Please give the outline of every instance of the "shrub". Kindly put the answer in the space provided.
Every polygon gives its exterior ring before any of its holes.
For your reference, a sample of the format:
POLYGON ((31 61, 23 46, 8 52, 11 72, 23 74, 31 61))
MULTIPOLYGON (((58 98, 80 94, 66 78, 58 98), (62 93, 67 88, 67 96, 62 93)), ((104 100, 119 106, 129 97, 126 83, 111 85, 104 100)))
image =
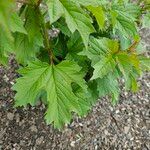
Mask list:
POLYGON ((15 106, 20 106, 35 105, 41 99, 47 107, 45 118, 48 124, 53 123, 55 128, 61 128, 64 124, 69 123, 72 117, 72 112, 76 113, 80 116, 85 116, 91 107, 96 101, 100 97, 107 95, 111 97, 112 105, 118 102, 120 90, 118 79, 123 78, 125 82, 125 88, 134 92, 138 91, 137 79, 143 71, 150 69, 150 59, 145 56, 140 39, 139 30, 141 26, 150 26, 150 1, 145 1, 131 2, 128 0, 114 0, 110 1, 106 0, 19 0, 15 1, 11 0, 0 0, 0 63, 7 66, 8 56, 13 53, 20 67, 18 71, 20 75, 12 89, 16 91, 15 100, 15 106))

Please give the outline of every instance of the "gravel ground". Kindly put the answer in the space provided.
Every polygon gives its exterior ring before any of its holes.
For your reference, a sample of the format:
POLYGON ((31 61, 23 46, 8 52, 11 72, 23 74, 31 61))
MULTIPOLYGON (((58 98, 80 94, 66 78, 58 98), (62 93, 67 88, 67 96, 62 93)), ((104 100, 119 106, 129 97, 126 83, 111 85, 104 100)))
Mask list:
MULTIPOLYGON (((84 118, 79 118, 75 115, 73 122, 68 126, 64 127, 63 131, 54 130, 52 126, 47 126, 44 121, 43 118, 45 110, 45 106, 39 103, 36 107, 20 108, 13 108, 13 101, 14 93, 11 89, 11 87, 14 83, 17 76, 15 72, 17 66, 14 60, 10 58, 10 66, 6 69, 0 67, 0 134, 0 149, 5 150, 73 150, 105 150, 112 149, 121 150, 125 149, 142 150, 150 150, 150 82, 150 73, 146 73, 139 79, 139 83, 141 87, 138 93, 133 94, 129 92, 125 92, 122 89, 121 97, 118 105, 114 107, 110 104, 109 99, 106 97, 98 101, 89 114, 84 118)), ((144 28, 141 32, 143 36, 143 41, 147 42, 146 48, 150 50, 150 32, 144 28)))

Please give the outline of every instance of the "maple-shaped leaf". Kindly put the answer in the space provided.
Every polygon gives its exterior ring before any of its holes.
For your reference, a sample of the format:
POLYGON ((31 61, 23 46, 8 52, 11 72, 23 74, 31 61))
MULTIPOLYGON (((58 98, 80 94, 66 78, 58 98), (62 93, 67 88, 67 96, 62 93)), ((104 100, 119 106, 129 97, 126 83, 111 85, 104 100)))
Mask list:
POLYGON ((135 69, 137 73, 140 73, 140 63, 137 57, 133 54, 129 54, 126 52, 121 52, 117 54, 115 59, 116 59, 118 66, 123 75, 126 80, 127 81, 130 74, 134 72, 135 69))
POLYGON ((111 95, 112 99, 112 104, 116 104, 117 100, 118 102, 119 96, 119 91, 120 93, 119 85, 117 79, 114 74, 115 73, 111 73, 101 79, 100 78, 96 80, 97 84, 97 88, 99 92, 99 96, 102 97, 106 95, 111 95))
POLYGON ((111 13, 112 22, 113 28, 114 33, 117 34, 117 32, 122 35, 122 36, 126 38, 130 38, 136 36, 137 34, 137 30, 135 24, 136 23, 132 21, 127 18, 120 15, 116 12, 112 10, 111 13))
POLYGON ((91 80, 99 78, 102 78, 110 72, 112 72, 114 69, 116 65, 116 64, 112 56, 110 54, 109 56, 101 58, 101 60, 93 66, 94 68, 93 76, 92 76, 91 80))
POLYGON ((115 61, 113 57, 113 54, 117 52, 119 48, 119 45, 117 41, 108 39, 106 38, 100 39, 92 38, 90 41, 90 45, 88 49, 86 49, 80 53, 78 54, 82 55, 86 55, 92 61, 92 65, 94 69, 93 75, 91 79, 102 78, 110 72, 113 71, 116 65, 115 61))
POLYGON ((133 53, 130 53, 130 54, 126 52, 121 52, 116 55, 116 61, 118 65, 118 68, 122 74, 125 80, 125 86, 127 90, 133 90, 131 91, 136 92, 138 90, 138 86, 137 79, 141 73, 140 61, 137 55, 133 53))
POLYGON ((150 26, 150 12, 148 13, 146 13, 143 18, 142 25, 143 28, 149 28, 150 26))
POLYGON ((38 43, 32 42, 30 42, 28 36, 24 34, 19 33, 15 34, 14 48, 14 52, 16 56, 17 61, 20 63, 24 65, 25 63, 26 65, 29 60, 33 60, 36 56, 36 53, 39 52, 40 48, 37 44, 38 43))
POLYGON ((86 74, 88 69, 89 69, 87 57, 85 56, 78 55, 78 52, 81 52, 83 50, 84 46, 84 45, 81 38, 80 34, 78 32, 74 32, 74 35, 73 33, 67 43, 68 53, 65 58, 66 59, 72 61, 74 61, 78 63, 78 65, 82 67, 82 73, 83 71, 86 76, 86 74))
POLYGON ((51 23, 55 22, 56 21, 62 16, 64 17, 68 26, 68 27, 72 33, 76 31, 74 30, 78 30, 81 35, 81 36, 86 47, 87 47, 89 39, 90 32, 91 33, 95 31, 95 30, 93 26, 92 25, 92 20, 87 13, 85 13, 83 9, 82 9, 75 3, 71 1, 67 0, 48 0, 47 2, 49 14, 50 15, 50 19, 51 23))
POLYGON ((39 46, 43 46, 43 39, 41 31, 41 21, 38 9, 34 9, 36 8, 29 6, 26 8, 26 12, 25 14, 26 20, 25 27, 28 34, 28 38, 30 43, 34 43, 34 44, 39 46))
POLYGON ((126 90, 132 90, 132 92, 137 92, 138 90, 139 89, 137 80, 138 76, 137 74, 133 72, 132 74, 129 74, 128 78, 125 83, 125 86, 126 90))
POLYGON ((143 56, 139 56, 140 65, 142 70, 145 70, 150 71, 150 58, 148 57, 143 56))
POLYGON ((97 82, 94 80, 92 80, 88 82, 88 93, 89 101, 91 105, 95 104, 99 97, 99 92, 97 88, 97 82))
POLYGON ((13 32, 18 32, 22 33, 27 34, 27 32, 24 27, 24 23, 21 19, 16 12, 14 12, 11 14, 10 23, 10 30, 13 32))
POLYGON ((91 11, 93 15, 94 15, 96 19, 100 29, 103 30, 104 29, 105 21, 106 21, 105 18, 106 18, 105 13, 102 6, 96 6, 98 7, 91 6, 89 6, 87 7, 89 11, 91 11))
POLYGON ((140 13, 140 7, 132 3, 117 2, 113 2, 112 5, 110 12, 111 16, 111 21, 113 26, 113 30, 115 34, 122 34, 120 35, 128 39, 129 38, 131 38, 137 35, 137 26, 135 21, 136 21, 140 13))
POLYGON ((12 52, 13 52, 14 44, 12 40, 6 35, 3 29, 4 28, 0 28, 0 64, 7 65, 8 59, 9 54, 12 52))
POLYGON ((9 38, 12 40, 13 40, 13 38, 11 34, 11 30, 13 32, 17 32, 15 31, 20 32, 25 34, 27 33, 23 25, 23 21, 21 19, 14 10, 15 6, 15 2, 14 4, 13 0, 9 0, 5 1, 6 0, 1 0, 0 3, 0 27, 2 27, 5 32, 5 33, 8 37, 9 38))
POLYGON ((39 61, 34 61, 36 62, 29 63, 28 67, 23 68, 19 72, 22 76, 21 78, 17 79, 17 83, 15 84, 13 88, 17 93, 15 97, 16 102, 16 106, 25 106, 28 104, 34 105, 42 90, 46 91, 48 107, 47 109, 45 118, 47 123, 54 123, 54 127, 60 128, 65 123, 69 123, 71 118, 71 112, 73 111, 78 113, 79 114, 83 114, 81 113, 87 110, 87 109, 86 102, 83 98, 79 98, 73 91, 72 84, 74 83, 78 85, 82 90, 86 92, 87 87, 83 78, 82 74, 79 73, 81 69, 79 66, 74 63, 68 61, 64 61, 57 65, 50 65, 46 63, 43 63, 39 61), (86 110, 81 110, 81 107, 86 110))
POLYGON ((107 3, 109 3, 105 0, 91 0, 93 1, 89 0, 70 0, 78 4, 80 4, 84 6, 88 6, 92 5, 93 6, 98 6, 103 5, 107 3))
POLYGON ((5 33, 8 37, 9 38, 12 40, 12 36, 10 30, 10 23, 9 22, 11 17, 13 5, 13 1, 11 0, 6 1, 4 0, 0 0, 0 28, 4 28, 2 29, 6 32, 5 33))
POLYGON ((137 20, 137 19, 140 14, 140 8, 137 4, 129 3, 130 2, 124 3, 124 1, 122 5, 122 3, 118 3, 114 2, 112 5, 112 10, 113 10, 118 13, 118 15, 122 16, 123 17, 129 19, 127 20, 131 20, 133 21, 137 20))

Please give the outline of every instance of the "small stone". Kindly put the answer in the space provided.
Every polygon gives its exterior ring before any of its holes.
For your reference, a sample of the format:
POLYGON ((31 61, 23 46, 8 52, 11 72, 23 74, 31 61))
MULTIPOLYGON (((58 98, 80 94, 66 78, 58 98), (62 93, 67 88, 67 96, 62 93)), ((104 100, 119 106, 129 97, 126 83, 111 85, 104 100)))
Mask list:
POLYGON ((8 113, 7 116, 8 119, 12 121, 14 117, 14 114, 12 113, 8 113))
POLYGON ((75 141, 72 141, 70 144, 71 147, 75 147, 75 141))
POLYGON ((38 131, 36 126, 34 125, 33 124, 30 128, 31 131, 33 132, 37 132, 38 131))
POLYGON ((116 110, 116 114, 117 114, 121 111, 118 110, 116 110))
POLYGON ((4 75, 3 78, 7 83, 9 80, 10 79, 6 76, 8 75, 4 75))
POLYGON ((83 124, 81 123, 79 123, 79 126, 83 127, 83 124))
POLYGON ((36 139, 36 144, 39 145, 43 143, 44 139, 44 137, 42 136, 36 139))
POLYGON ((129 131, 130 127, 129 126, 125 126, 124 128, 124 132, 126 135, 129 131))
POLYGON ((106 129, 104 132, 105 135, 109 135, 108 131, 106 129))
POLYGON ((11 81, 10 84, 13 85, 14 85, 14 82, 11 81))

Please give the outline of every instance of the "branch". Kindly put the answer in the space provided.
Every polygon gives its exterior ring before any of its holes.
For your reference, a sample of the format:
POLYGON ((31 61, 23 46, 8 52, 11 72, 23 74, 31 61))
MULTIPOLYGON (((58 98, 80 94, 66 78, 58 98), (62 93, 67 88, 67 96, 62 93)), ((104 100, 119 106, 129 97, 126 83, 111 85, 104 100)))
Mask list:
POLYGON ((40 4, 41 4, 42 0, 38 0, 37 5, 38 8, 40 4))
POLYGON ((59 59, 57 59, 53 53, 51 43, 51 39, 49 37, 48 31, 46 27, 45 20, 43 16, 40 11, 39 9, 39 12, 41 20, 41 24, 43 33, 43 37, 45 41, 44 46, 45 44, 45 47, 48 52, 50 60, 50 64, 51 64, 55 63, 52 61, 55 60, 58 64, 60 62, 59 59))
POLYGON ((16 2, 22 4, 33 5, 33 4, 26 0, 16 0, 16 2))
POLYGON ((132 52, 134 52, 139 43, 139 39, 138 41, 134 41, 130 47, 129 47, 127 51, 132 52))

